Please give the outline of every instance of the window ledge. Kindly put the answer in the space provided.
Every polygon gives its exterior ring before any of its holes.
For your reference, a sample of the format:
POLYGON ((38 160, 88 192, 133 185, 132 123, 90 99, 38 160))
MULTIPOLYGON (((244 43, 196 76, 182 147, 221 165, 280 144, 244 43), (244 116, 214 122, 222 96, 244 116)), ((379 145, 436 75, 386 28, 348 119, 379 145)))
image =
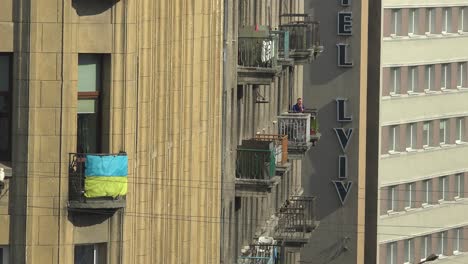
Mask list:
POLYGON ((421 208, 430 208, 435 206, 432 204, 427 203, 423 203, 421 206, 423 207, 421 208))
POLYGON ((468 143, 468 142, 460 141, 457 142, 457 140, 455 144, 458 145, 467 145, 468 143))
POLYGON ((410 153, 417 152, 419 151, 416 149, 410 148, 406 148, 406 151, 410 153))
POLYGON ((425 94, 435 94, 439 93, 439 91, 427 90, 425 90, 425 94))
POLYGON ((445 88, 441 89, 442 92, 447 93, 457 92, 459 90, 456 89, 448 88, 445 88))
POLYGON ((390 97, 400 97, 403 95, 395 93, 390 93, 390 97))
POLYGON ((388 153, 391 155, 397 155, 402 153, 398 151, 397 151, 389 151, 388 153))
POLYGON ((423 95, 425 93, 418 92, 408 91, 408 95, 411 96, 423 95))
POLYGON ((454 144, 441 143, 440 146, 440 147, 445 148, 453 147, 456 145, 454 144))
POLYGON ((468 87, 457 87, 457 90, 462 91, 468 91, 468 87))

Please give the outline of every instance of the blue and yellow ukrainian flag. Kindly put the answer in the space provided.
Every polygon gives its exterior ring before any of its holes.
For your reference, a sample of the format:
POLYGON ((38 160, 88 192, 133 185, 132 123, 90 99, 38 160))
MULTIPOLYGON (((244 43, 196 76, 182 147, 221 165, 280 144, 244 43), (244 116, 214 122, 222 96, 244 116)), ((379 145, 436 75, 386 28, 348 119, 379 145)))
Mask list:
POLYGON ((114 197, 126 195, 127 191, 128 160, 127 155, 97 155, 87 154, 85 164, 85 197, 91 198, 102 197, 114 197))

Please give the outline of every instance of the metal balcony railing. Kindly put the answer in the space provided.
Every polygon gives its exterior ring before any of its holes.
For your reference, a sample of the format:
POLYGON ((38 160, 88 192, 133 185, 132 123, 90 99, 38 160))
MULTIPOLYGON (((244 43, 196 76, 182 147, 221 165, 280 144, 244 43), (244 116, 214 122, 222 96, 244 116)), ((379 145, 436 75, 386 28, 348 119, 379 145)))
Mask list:
POLYGON ((276 236, 278 239, 297 238, 303 238, 314 229, 316 217, 315 216, 315 197, 298 196, 294 196, 285 202, 285 203, 279 210, 277 214, 278 218, 278 224, 276 230, 276 236))
POLYGON ((279 253, 280 251, 279 246, 273 245, 251 245, 248 250, 245 251, 238 259, 238 264, 279 264, 279 253))
POLYGON ((311 118, 310 114, 306 113, 289 113, 278 116, 278 124, 279 134, 283 134, 288 136, 288 142, 289 152, 293 149, 302 150, 307 150, 309 146, 311 141, 310 132, 310 124, 311 118))
POLYGON ((275 34, 271 34, 269 30, 263 27, 257 30, 250 28, 243 28, 239 29, 238 46, 238 65, 244 67, 267 68, 274 68, 277 66, 278 50, 278 36, 275 34))
POLYGON ((244 148, 240 145, 237 150, 236 169, 236 178, 244 179, 261 180, 269 180, 275 175, 276 165, 276 161, 275 154, 274 150, 254 149, 244 148))
POLYGON ((275 143, 275 152, 276 162, 278 165, 287 163, 288 157, 288 139, 287 135, 271 134, 258 134, 255 136, 255 140, 264 141, 271 141, 275 143))
POLYGON ((128 159, 126 153, 112 154, 99 154, 69 153, 69 207, 80 208, 118 208, 125 207, 125 198, 127 190, 128 159))

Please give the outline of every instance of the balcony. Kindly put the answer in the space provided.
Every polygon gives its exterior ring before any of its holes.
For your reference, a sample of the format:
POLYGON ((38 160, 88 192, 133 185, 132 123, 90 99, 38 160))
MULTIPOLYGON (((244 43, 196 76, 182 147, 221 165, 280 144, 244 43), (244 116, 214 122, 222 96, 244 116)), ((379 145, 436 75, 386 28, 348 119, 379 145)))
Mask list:
POLYGON ((246 27, 239 29, 238 44, 238 85, 270 85, 274 77, 280 73, 282 67, 277 63, 278 55, 278 35, 273 33, 266 27, 258 27, 254 28, 246 27))
POLYGON ((91 209, 114 209, 124 208, 126 204, 128 166, 128 158, 125 153, 113 154, 94 154, 72 153, 69 156, 69 200, 68 207, 70 210, 91 209))
POLYGON ((310 113, 285 113, 278 117, 278 124, 279 134, 283 134, 288 136, 288 149, 289 157, 293 159, 301 159, 304 154, 311 148, 311 146, 315 145, 320 138, 320 134, 318 131, 318 122, 315 115, 313 115, 310 113))
MULTIPOLYGON (((286 44, 281 38, 279 42, 279 56, 282 57, 286 56, 294 60, 294 64, 309 64, 323 51, 323 47, 320 42, 319 27, 319 22, 315 21, 312 21, 310 15, 304 14, 285 14, 281 16, 280 32, 289 32, 289 43, 286 44)), ((281 34, 280 37, 284 38, 285 34, 281 34)))
POLYGON ((276 227, 274 239, 283 242, 286 247, 300 247, 307 243, 310 237, 312 232, 317 226, 315 214, 315 197, 297 196, 293 196, 288 200, 287 200, 279 210, 277 214, 278 218, 278 224, 276 227))
POLYGON ((273 244, 269 245, 259 244, 254 244, 247 247, 242 250, 242 254, 238 259, 238 264, 275 264, 279 263, 279 255, 281 250, 279 246, 273 244))

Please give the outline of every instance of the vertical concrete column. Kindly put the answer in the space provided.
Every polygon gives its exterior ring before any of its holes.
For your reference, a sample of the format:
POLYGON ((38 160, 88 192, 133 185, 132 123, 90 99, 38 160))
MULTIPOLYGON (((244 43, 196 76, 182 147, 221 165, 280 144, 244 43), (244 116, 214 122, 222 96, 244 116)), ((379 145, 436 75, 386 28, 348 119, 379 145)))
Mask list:
POLYGON ((439 91, 441 90, 441 86, 442 70, 442 65, 440 64, 435 64, 434 67, 434 86, 432 87, 431 88, 432 91, 439 91))
POLYGON ((457 33, 459 25, 458 26, 459 20, 459 7, 452 7, 451 10, 452 21, 451 22, 452 29, 451 32, 453 33, 457 33))
POLYGON ((388 154, 389 148, 388 144, 389 140, 389 126, 383 126, 381 129, 381 154, 388 154))
POLYGON ((427 25, 426 16, 426 8, 419 8, 418 11, 418 17, 419 15, 418 22, 419 20, 418 27, 418 33, 423 36, 426 31, 426 23, 427 25))
POLYGON ((458 62, 453 62, 455 63, 451 63, 450 67, 451 71, 451 78, 450 89, 455 89, 457 88, 457 84, 459 76, 458 71, 458 62))
POLYGON ((457 131, 456 130, 456 124, 457 118, 451 118, 449 119, 448 120, 448 134, 449 132, 448 140, 448 144, 455 144, 457 131))
POLYGON ((423 189, 424 191, 423 181, 417 181, 415 184, 415 190, 416 188, 415 197, 416 195, 415 200, 414 207, 417 208, 421 207, 423 202, 424 196, 424 194, 423 189))
POLYGON ((388 206, 388 197, 389 193, 387 185, 386 187, 381 187, 380 190, 380 215, 385 215, 387 214, 388 206))
POLYGON ((388 67, 383 67, 382 70, 382 96, 389 96, 390 94, 390 68, 388 67))
POLYGON ((401 67, 400 68, 400 94, 406 94, 408 90, 408 73, 409 67, 405 66, 401 67))
POLYGON ((386 263, 387 253, 387 244, 380 244, 379 247, 379 263, 386 263))
POLYGON ((391 27, 392 17, 392 10, 390 9, 384 9, 383 24, 383 36, 385 37, 389 37, 392 31, 392 25, 391 27))
POLYGON ((423 147, 423 122, 417 122, 416 125, 416 136, 417 134, 416 141, 416 149, 422 149, 423 147))
POLYGON ((439 142, 440 128, 440 120, 436 119, 431 122, 432 124, 432 142, 431 146, 435 147, 439 146, 439 142))
POLYGON ((435 34, 440 34, 442 31, 443 13, 443 9, 439 7, 435 8, 435 34))
POLYGON ((406 124, 400 124, 398 128, 398 134, 399 142, 398 151, 403 152, 407 151, 406 150, 407 145, 406 142, 407 141, 406 136, 406 130, 408 125, 406 124))
POLYGON ((432 197, 431 204, 437 204, 439 199, 439 179, 437 176, 436 178, 432 178, 431 181, 432 188, 431 193, 430 191, 432 197))
POLYGON ((401 35, 403 36, 407 36, 408 34, 408 24, 409 14, 409 10, 408 8, 405 8, 401 9, 401 35))
POLYGON ((427 86, 426 83, 425 74, 425 70, 426 66, 424 65, 419 65, 418 68, 418 85, 417 92, 420 92, 423 93, 427 86))

